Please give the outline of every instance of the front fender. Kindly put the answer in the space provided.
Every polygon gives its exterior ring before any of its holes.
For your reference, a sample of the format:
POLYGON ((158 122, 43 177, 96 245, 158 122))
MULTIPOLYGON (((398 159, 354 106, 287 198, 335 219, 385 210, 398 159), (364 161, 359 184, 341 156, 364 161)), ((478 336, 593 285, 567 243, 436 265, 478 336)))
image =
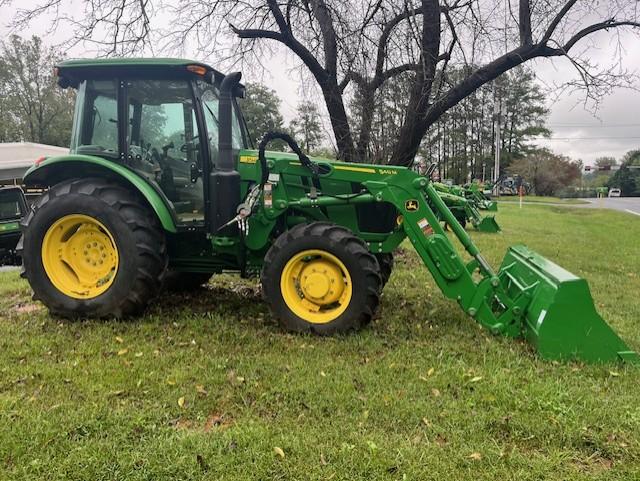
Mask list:
POLYGON ((173 233, 177 232, 175 216, 170 201, 157 189, 152 186, 149 181, 132 170, 118 163, 94 156, 70 154, 61 156, 50 157, 35 164, 26 173, 23 180, 24 184, 30 187, 49 187, 65 180, 92 176, 111 179, 123 183, 140 193, 157 216, 162 226, 165 230, 173 233))

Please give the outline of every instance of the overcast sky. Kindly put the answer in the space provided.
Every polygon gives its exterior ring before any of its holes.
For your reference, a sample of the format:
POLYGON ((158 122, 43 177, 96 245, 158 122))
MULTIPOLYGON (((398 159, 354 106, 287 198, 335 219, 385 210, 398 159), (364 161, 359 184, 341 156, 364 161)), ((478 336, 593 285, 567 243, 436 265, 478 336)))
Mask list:
MULTIPOLYGON (((599 156, 612 156, 619 158, 629 150, 640 147, 640 92, 628 89, 619 89, 601 100, 598 110, 594 114, 592 105, 585 107, 579 94, 561 91, 554 86, 576 77, 576 73, 567 60, 541 59, 529 64, 548 93, 548 102, 550 110, 548 125, 553 132, 553 140, 541 140, 537 144, 546 146, 557 152, 590 164, 599 156)), ((264 62, 269 68, 269 72, 245 72, 244 81, 259 81, 274 89, 282 100, 282 110, 286 120, 290 120, 293 116, 296 104, 304 94, 300 86, 300 74, 295 68, 296 62, 283 53, 264 62)), ((603 32, 596 37, 597 48, 590 59, 595 62, 608 63, 615 54, 616 47, 610 34, 603 32)), ((630 34, 623 37, 625 67, 633 71, 640 66, 640 43, 636 37, 630 34)), ((62 26, 50 34, 43 36, 46 43, 59 43, 65 40, 68 33, 62 26)), ((86 57, 92 55, 80 46, 66 53, 71 57, 86 57)), ((21 35, 43 34, 42 21, 37 25, 32 25, 29 32, 20 32, 21 35)), ((13 9, 0 6, 0 20, 13 18, 13 9)), ((216 65, 216 58, 202 58, 192 53, 191 57, 216 65)), ((0 28, 3 37, 11 32, 3 23, 0 28)), ((25 0, 21 5, 37 4, 37 0, 25 0)), ((159 56, 170 56, 172 52, 154 52, 159 56)), ((325 122, 327 130, 331 127, 325 122)))

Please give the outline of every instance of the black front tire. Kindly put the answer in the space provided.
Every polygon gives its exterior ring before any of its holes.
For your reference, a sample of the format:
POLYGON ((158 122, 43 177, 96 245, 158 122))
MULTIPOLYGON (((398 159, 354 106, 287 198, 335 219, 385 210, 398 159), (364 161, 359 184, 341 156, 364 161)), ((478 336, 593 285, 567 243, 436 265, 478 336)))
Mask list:
POLYGON ((382 282, 378 261, 368 250, 366 244, 348 229, 331 223, 317 222, 298 225, 279 236, 267 253, 264 263, 261 278, 264 295, 274 315, 285 330, 296 332, 310 332, 322 335, 330 335, 359 329, 369 323, 378 306, 382 282), (314 323, 295 314, 284 299, 281 289, 281 279, 285 265, 294 257, 305 250, 320 250, 336 257, 347 269, 352 281, 352 295, 344 312, 330 322, 322 323, 314 323))
POLYGON ((392 253, 383 253, 379 254, 375 254, 375 256, 378 261, 380 268, 380 273, 382 281, 382 287, 386 286, 389 280, 393 270, 394 266, 394 258, 392 253))
POLYGON ((119 184, 98 178, 74 179, 57 184, 39 198, 34 208, 22 222, 23 235, 22 240, 23 276, 27 278, 34 292, 34 298, 43 302, 52 314, 70 318, 93 317, 97 318, 112 317, 123 317, 140 314, 159 292, 168 263, 165 235, 155 215, 140 196, 119 184), (101 223, 112 235, 116 245, 120 261, 111 285, 105 292, 92 298, 81 299, 69 296, 57 289, 49 278, 43 265, 42 256, 43 239, 48 230, 59 218, 76 214, 82 214, 93 218, 101 223))

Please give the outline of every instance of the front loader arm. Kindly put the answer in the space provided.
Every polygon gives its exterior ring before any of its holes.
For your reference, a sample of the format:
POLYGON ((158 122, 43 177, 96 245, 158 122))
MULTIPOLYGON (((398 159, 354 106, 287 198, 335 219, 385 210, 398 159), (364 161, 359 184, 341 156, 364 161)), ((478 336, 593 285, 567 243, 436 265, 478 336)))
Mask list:
POLYGON ((386 201, 394 204, 404 217, 403 224, 404 231, 433 277, 436 283, 446 297, 457 301, 463 310, 493 332, 516 336, 520 334, 518 320, 528 300, 525 292, 515 301, 500 290, 500 281, 462 226, 457 221, 436 190, 425 178, 417 177, 408 185, 399 185, 392 182, 365 182, 364 186, 370 191, 378 201, 386 201), (443 219, 451 228, 462 245, 473 259, 466 264, 456 250, 438 220, 443 219), (483 277, 479 282, 474 281, 473 274, 477 269, 483 277))
POLYGON ((597 312, 586 281, 523 246, 510 247, 498 272, 494 272, 466 232, 458 222, 434 187, 425 178, 417 178, 408 186, 390 184, 379 191, 378 196, 395 204, 405 217, 403 225, 409 238, 445 296, 456 300, 465 311, 493 333, 514 337, 523 336, 534 346, 542 357, 548 359, 577 359, 588 362, 621 361, 640 363, 639 355, 629 348, 597 312), (454 234, 473 259, 466 266, 437 221, 442 218, 451 228, 454 234), (477 269, 482 278, 476 282, 472 276, 477 269))

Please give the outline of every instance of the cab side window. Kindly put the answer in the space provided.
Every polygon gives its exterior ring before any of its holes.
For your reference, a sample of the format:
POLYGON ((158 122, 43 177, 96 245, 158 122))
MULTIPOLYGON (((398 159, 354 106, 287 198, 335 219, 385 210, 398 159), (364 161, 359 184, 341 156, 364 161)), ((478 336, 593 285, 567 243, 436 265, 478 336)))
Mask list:
POLYGON ((71 146, 72 153, 116 157, 119 156, 118 140, 117 87, 116 81, 110 80, 86 80, 82 85, 78 94, 77 104, 82 110, 78 111, 71 146))

